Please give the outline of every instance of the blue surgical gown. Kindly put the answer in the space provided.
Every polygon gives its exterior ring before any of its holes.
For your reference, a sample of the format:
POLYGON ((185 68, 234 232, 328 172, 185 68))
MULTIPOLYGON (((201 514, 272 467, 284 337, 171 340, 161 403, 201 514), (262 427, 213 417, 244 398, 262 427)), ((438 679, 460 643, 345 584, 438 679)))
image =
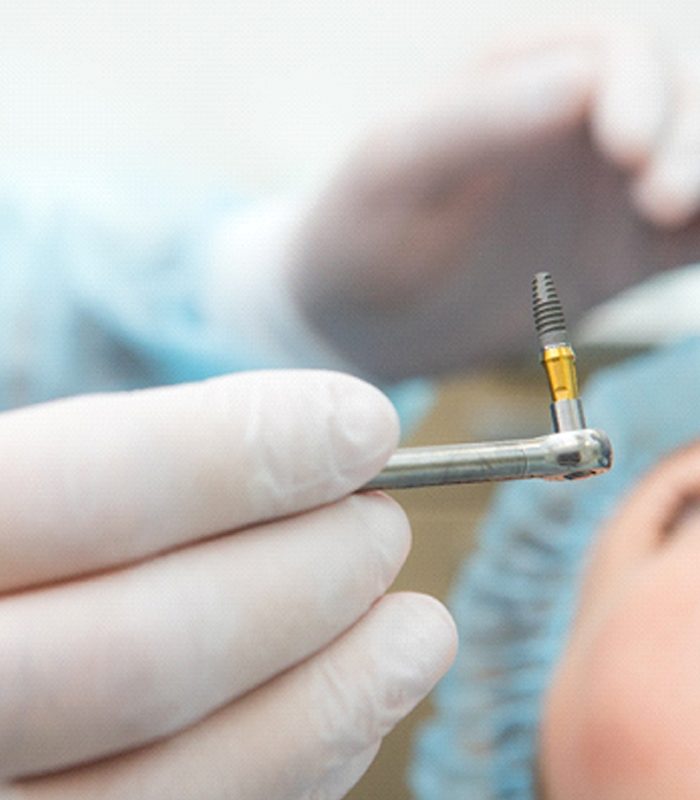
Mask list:
MULTIPOLYGON (((228 191, 192 191, 182 183, 165 184, 113 175, 90 179, 53 168, 48 170, 0 170, 0 318, 4 327, 0 343, 0 408, 5 409, 75 394, 136 388, 197 380, 229 372, 272 367, 312 365, 267 363, 265 354, 235 335, 235 329, 212 325, 203 300, 204 277, 209 266, 211 240, 219 226, 239 213, 250 213, 249 204, 228 191)), ((407 422, 417 418, 430 403, 431 388, 418 380, 386 388, 407 422)), ((246 269, 244 254, 230 269, 246 269)))

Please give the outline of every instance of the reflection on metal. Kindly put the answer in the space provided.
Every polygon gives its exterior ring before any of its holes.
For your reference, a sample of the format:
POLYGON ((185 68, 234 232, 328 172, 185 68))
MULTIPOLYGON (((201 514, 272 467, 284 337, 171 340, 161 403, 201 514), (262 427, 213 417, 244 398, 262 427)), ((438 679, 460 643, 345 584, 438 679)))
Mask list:
POLYGON ((385 467, 364 489, 394 489, 492 481, 502 481, 535 478, 572 480, 589 477, 608 470, 612 462, 612 450, 609 439, 603 431, 592 429, 559 432, 537 438, 428 447, 405 448, 398 450, 385 467))

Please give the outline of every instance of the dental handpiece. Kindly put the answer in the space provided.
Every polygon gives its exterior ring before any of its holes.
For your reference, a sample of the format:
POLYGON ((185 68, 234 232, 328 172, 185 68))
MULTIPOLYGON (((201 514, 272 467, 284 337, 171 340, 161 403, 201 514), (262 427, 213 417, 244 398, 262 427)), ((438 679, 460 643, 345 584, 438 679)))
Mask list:
POLYGON ((590 477, 608 471, 612 465, 612 447, 608 436, 601 430, 587 427, 578 388, 574 351, 570 342, 560 301, 550 273, 536 273, 533 282, 533 310, 540 347, 540 357, 547 376, 551 397, 550 410, 554 432, 540 437, 489 442, 400 448, 376 477, 364 486, 362 490, 395 489, 456 484, 541 478, 552 480, 575 480, 590 477))

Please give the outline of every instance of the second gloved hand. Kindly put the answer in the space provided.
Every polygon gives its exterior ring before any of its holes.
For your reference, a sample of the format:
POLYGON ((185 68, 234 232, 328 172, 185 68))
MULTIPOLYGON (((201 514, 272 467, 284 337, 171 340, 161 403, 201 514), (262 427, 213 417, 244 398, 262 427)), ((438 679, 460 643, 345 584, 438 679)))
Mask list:
POLYGON ((0 415, 0 441, 4 462, 0 488, 0 797, 15 800, 203 800, 225 797, 258 800, 343 796, 371 762, 384 735, 430 688, 450 664, 455 645, 453 623, 433 599, 411 594, 384 596, 410 547, 407 520, 394 502, 380 494, 348 496, 381 468, 398 439, 395 414, 382 394, 358 380, 330 372, 251 373, 173 388, 71 399, 0 415))
POLYGON ((589 30, 517 47, 496 54, 407 119, 379 130, 318 199, 288 250, 287 276, 298 305, 312 328, 359 369, 384 381, 467 368, 519 350, 532 336, 527 300, 532 273, 552 270, 571 317, 659 269, 691 263, 700 257, 700 231, 697 224, 680 230, 694 219, 700 207, 700 78, 672 61, 671 52, 649 37, 634 32, 589 30))

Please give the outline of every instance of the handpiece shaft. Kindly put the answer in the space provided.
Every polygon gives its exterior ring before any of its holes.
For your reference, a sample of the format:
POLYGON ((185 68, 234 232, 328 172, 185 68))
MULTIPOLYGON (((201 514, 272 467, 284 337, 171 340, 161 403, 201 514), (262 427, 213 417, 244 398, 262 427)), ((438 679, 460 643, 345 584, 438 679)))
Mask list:
POLYGON ((570 480, 587 477, 609 469, 612 458, 612 450, 607 434, 597 429, 582 429, 575 431, 559 432, 536 438, 437 446, 404 448, 397 451, 382 471, 365 486, 362 490, 411 488, 415 487, 539 478, 570 480))

